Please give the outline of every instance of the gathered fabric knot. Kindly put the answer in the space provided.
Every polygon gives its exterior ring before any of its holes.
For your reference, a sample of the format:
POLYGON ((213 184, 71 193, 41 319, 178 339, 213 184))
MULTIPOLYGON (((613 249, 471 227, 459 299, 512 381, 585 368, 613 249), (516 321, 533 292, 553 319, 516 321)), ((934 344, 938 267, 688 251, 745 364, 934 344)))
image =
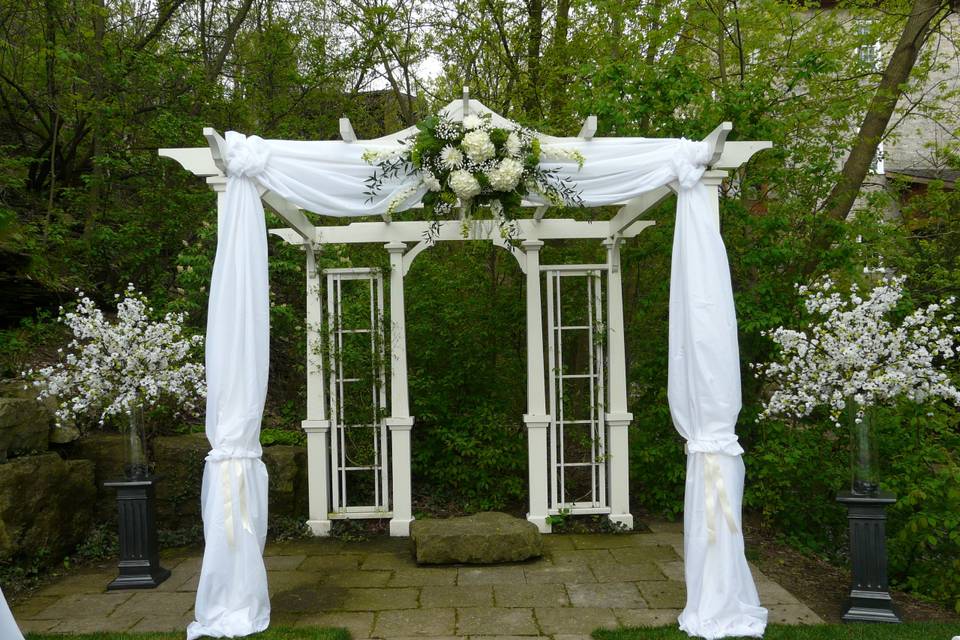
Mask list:
POLYGON ((230 448, 215 448, 209 451, 205 461, 216 462, 235 459, 259 459, 262 454, 249 450, 240 448, 236 449, 230 448))
POLYGON ((682 138, 678 142, 677 148, 671 159, 671 163, 681 188, 692 188, 704 173, 709 159, 709 144, 702 141, 693 141, 682 138))
POLYGON ((235 177, 254 177, 262 173, 265 169, 270 156, 270 150, 265 140, 258 136, 249 136, 233 131, 227 131, 225 139, 225 161, 228 175, 235 177))
POLYGON ((688 440, 685 444, 685 450, 688 455, 694 453, 718 453, 733 456, 742 455, 744 451, 740 444, 735 434, 730 434, 730 436, 719 439, 688 440))

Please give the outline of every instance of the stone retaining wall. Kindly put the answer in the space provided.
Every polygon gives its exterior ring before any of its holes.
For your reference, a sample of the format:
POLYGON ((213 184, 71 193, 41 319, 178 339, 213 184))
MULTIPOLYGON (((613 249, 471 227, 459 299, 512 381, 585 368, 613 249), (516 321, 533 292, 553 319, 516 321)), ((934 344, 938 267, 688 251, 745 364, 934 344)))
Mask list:
MULTIPOLYGON (((121 434, 96 431, 64 444, 64 431, 53 428, 50 413, 30 398, 0 397, 0 563, 25 559, 43 558, 55 562, 73 551, 96 523, 114 524, 116 517, 115 492, 102 486, 105 481, 121 478, 124 462, 124 442, 121 434)), ((159 528, 170 530, 183 529, 201 524, 200 495, 204 462, 209 446, 203 433, 153 438, 151 445, 154 471, 163 478, 157 485, 157 519, 159 528)), ((269 509, 271 518, 284 517, 305 521, 307 513, 306 448, 292 446, 272 446, 264 449, 263 458, 269 474, 269 509)))

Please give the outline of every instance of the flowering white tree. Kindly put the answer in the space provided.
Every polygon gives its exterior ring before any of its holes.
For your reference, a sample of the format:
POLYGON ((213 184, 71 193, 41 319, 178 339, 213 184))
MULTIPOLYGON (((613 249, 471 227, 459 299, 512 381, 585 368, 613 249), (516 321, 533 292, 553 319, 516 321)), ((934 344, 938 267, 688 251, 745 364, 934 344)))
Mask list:
POLYGON ((942 313, 955 302, 950 298, 912 312, 897 326, 889 318, 903 296, 905 277, 886 277, 864 297, 856 285, 851 285, 848 296, 834 290, 834 283, 828 276, 809 287, 798 285, 798 292, 813 320, 806 331, 779 328, 765 333, 778 345, 781 357, 779 361, 753 366, 759 377, 765 377, 776 385, 776 390, 766 403, 759 419, 777 416, 804 418, 819 406, 826 406, 834 423, 839 426, 842 414, 854 403, 857 423, 864 418, 864 408, 903 398, 917 402, 938 398, 960 404, 960 394, 945 369, 943 360, 955 357, 958 326, 952 325, 955 315, 942 313))
POLYGON ((177 401, 183 409, 194 410, 196 400, 205 396, 204 366, 194 361, 194 349, 203 343, 203 336, 186 337, 183 333, 184 314, 167 313, 160 321, 151 320, 153 309, 131 283, 118 304, 116 321, 111 322, 88 296, 77 290, 79 300, 75 310, 67 312, 61 308, 60 320, 72 330, 73 338, 66 350, 60 349, 61 360, 51 366, 25 372, 38 390, 38 400, 53 396, 60 402, 55 414, 58 424, 81 416, 94 415, 102 426, 107 417, 130 413, 137 408, 153 406, 163 397, 177 401))

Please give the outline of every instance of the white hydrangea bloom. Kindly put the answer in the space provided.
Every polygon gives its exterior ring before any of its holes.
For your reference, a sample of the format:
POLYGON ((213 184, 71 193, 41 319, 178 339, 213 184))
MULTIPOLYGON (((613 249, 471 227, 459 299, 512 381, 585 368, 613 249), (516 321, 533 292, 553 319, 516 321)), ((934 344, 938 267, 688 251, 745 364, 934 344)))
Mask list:
POLYGON ((461 147, 468 157, 475 162, 482 162, 490 159, 494 157, 496 153, 496 149, 487 132, 483 130, 473 130, 465 134, 461 143, 461 147))
POLYGON ((518 134, 513 130, 508 136, 505 144, 505 148, 509 156, 516 158, 522 154, 523 150, 523 142, 518 134))
POLYGON ((515 189, 523 173, 523 164, 512 158, 505 158, 493 169, 487 172, 487 176, 493 189, 504 192, 508 192, 515 189))
POLYGON ((938 361, 956 357, 956 340, 960 327, 947 325, 955 319, 952 314, 940 316, 941 309, 954 303, 953 298, 916 310, 895 327, 888 318, 903 296, 904 277, 886 278, 863 297, 854 284, 848 297, 841 295, 828 277, 809 287, 797 286, 808 313, 821 319, 803 332, 780 327, 767 333, 780 348, 781 360, 752 367, 778 387, 766 404, 761 419, 776 415, 797 418, 807 417, 817 406, 826 406, 834 422, 839 425, 848 401, 857 402, 861 418, 863 408, 903 398, 917 402, 938 398, 960 404, 960 393, 938 361))
POLYGON ((430 191, 437 192, 441 190, 441 184, 439 180, 434 173, 427 171, 423 172, 422 182, 430 191))
POLYGON ((470 200, 481 192, 481 186, 474 176, 468 171, 460 169, 452 172, 448 181, 450 187, 459 198, 464 201, 470 200))
POLYGON ((440 159, 444 167, 451 170, 460 168, 463 165, 464 159, 463 153, 458 149, 447 144, 440 152, 440 159))
POLYGON ((483 127, 484 123, 483 119, 477 115, 471 114, 464 117, 462 121, 462 124, 465 130, 471 130, 478 129, 483 127))
POLYGON ((98 413, 100 425, 107 417, 128 413, 136 405, 153 406, 163 397, 174 400, 183 408, 191 411, 196 408, 195 401, 206 394, 204 366, 193 361, 192 351, 204 342, 202 336, 187 337, 183 335, 184 314, 169 313, 160 321, 150 320, 151 309, 131 284, 124 299, 118 303, 116 322, 110 322, 92 300, 78 290, 79 301, 75 312, 61 312, 60 320, 72 330, 74 337, 61 361, 51 366, 25 373, 26 377, 33 378, 39 399, 56 396, 60 404, 55 413, 58 424, 85 414, 98 413))

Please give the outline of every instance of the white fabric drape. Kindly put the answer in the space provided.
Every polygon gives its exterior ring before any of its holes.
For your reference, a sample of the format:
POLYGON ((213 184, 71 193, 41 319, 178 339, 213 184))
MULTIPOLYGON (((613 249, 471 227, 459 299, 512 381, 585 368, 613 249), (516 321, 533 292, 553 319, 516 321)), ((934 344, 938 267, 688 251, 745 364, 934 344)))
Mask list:
POLYGON ((681 629, 691 635, 711 639, 732 636, 763 637, 768 612, 762 607, 745 557, 741 523, 741 506, 744 478, 743 452, 734 431, 741 404, 740 374, 735 311, 726 252, 715 220, 705 205, 709 205, 707 187, 699 183, 689 190, 688 197, 678 197, 673 249, 669 311, 669 337, 668 398, 675 427, 686 440, 687 462, 684 513, 684 539, 687 604, 679 619, 681 629))
MULTIPOLYGON (((264 213, 257 189, 252 180, 258 167, 244 158, 232 163, 228 157, 228 184, 218 219, 218 242, 209 298, 206 346, 207 405, 206 434, 212 448, 205 463, 201 501, 204 526, 205 550, 196 600, 195 620, 187 629, 188 640, 203 636, 236 637, 263 631, 269 624, 270 610, 265 569, 262 557, 266 534, 268 478, 259 441, 260 424, 267 387, 269 347, 269 313, 267 247, 264 213)), ((243 144, 242 136, 228 134, 228 151, 230 142, 243 144)))
MULTIPOLYGON (((268 350, 268 296, 265 227, 258 187, 272 191, 304 209, 326 215, 359 216, 384 213, 392 203, 399 211, 418 202, 424 193, 418 176, 398 175, 372 190, 369 181, 377 169, 364 160, 365 143, 277 141, 226 133, 227 190, 220 212, 217 253, 210 296, 207 342, 208 407, 206 432, 213 448, 205 468, 202 501, 206 547, 196 607, 197 619, 188 629, 188 640, 204 635, 217 637, 246 635, 264 629, 269 624, 269 606, 262 552, 266 527, 267 474, 260 459, 259 429, 266 389, 268 350)), ((716 639, 725 635, 761 635, 766 619, 745 561, 739 524, 744 472, 734 430, 740 403, 736 326, 725 250, 711 219, 710 193, 699 181, 710 153, 706 143, 672 139, 602 138, 544 142, 542 167, 571 182, 586 207, 621 202, 666 184, 676 183, 678 194, 670 310, 670 405, 678 431, 688 440, 689 452, 685 515, 686 572, 689 602, 679 622, 686 632, 716 639), (572 150, 581 153, 584 164, 555 158, 569 157, 572 150)), ((377 149, 400 149, 398 144, 377 149)))
POLYGON ((24 640, 23 636, 18 627, 3 594, 2 589, 0 589, 0 637, 4 640, 24 640))

